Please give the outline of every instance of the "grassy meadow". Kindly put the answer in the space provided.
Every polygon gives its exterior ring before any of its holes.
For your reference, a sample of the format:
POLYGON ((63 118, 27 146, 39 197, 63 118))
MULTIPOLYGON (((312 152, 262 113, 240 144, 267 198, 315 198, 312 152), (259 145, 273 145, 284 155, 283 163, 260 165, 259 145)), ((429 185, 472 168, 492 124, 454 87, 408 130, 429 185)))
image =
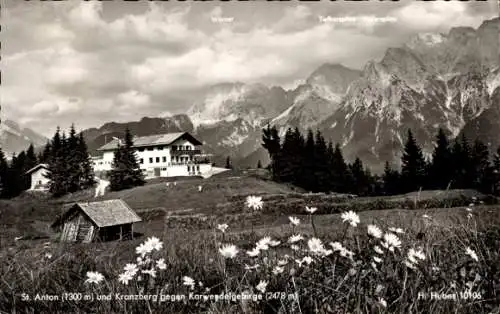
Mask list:
POLYGON ((135 225, 136 238, 130 241, 83 244, 58 243, 56 234, 47 227, 57 218, 64 203, 94 200, 92 190, 54 200, 42 195, 24 194, 14 200, 0 200, 1 221, 0 240, 0 313, 7 313, 347 313, 500 313, 500 206, 497 199, 470 190, 425 191, 390 197, 356 197, 334 194, 309 194, 292 187, 275 183, 252 174, 232 172, 206 179, 177 180, 173 182, 155 181, 134 189, 109 193, 97 199, 123 198, 144 220, 135 225))

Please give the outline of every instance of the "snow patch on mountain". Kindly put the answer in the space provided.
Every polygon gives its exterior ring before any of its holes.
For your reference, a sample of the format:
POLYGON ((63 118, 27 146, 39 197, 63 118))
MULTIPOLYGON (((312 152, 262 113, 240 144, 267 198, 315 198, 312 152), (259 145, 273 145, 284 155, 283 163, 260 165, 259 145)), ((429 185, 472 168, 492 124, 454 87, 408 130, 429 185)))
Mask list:
POLYGON ((296 104, 292 105, 279 115, 271 120, 271 122, 275 122, 280 120, 288 116, 293 109, 295 105, 296 104))
POLYGON ((249 137, 249 134, 244 131, 244 129, 241 133, 239 129, 236 129, 227 137, 221 141, 222 144, 226 146, 230 146, 232 147, 240 145, 249 137))

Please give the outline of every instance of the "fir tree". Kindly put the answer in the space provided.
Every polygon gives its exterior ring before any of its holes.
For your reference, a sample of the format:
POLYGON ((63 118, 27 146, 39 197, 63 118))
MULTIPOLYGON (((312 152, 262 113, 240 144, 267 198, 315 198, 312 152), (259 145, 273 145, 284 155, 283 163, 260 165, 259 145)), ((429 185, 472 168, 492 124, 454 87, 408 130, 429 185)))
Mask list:
POLYGON ((4 198, 4 189, 6 185, 7 179, 7 174, 9 167, 5 156, 0 146, 0 196, 4 198))
POLYGON ((316 180, 315 185, 316 191, 320 191, 322 192, 330 190, 331 178, 329 175, 328 161, 327 146, 325 141, 320 131, 318 130, 315 137, 314 156, 314 176, 316 180))
POLYGON ((50 147, 50 155, 47 161, 48 169, 47 168, 46 178, 49 179, 49 191, 52 195, 56 197, 64 195, 66 192, 65 186, 67 178, 66 167, 64 158, 65 150, 65 139, 61 137, 61 132, 58 126, 55 133, 51 140, 50 147))
POLYGON ((436 145, 433 152, 432 157, 432 161, 429 166, 429 186, 435 189, 446 189, 450 183, 452 179, 453 175, 452 160, 453 162, 449 141, 443 129, 440 128, 436 137, 436 145))
POLYGON ((85 189, 93 187, 95 184, 95 176, 93 168, 91 159, 88 152, 88 148, 82 133, 80 133, 78 138, 77 145, 78 158, 78 162, 80 166, 79 189, 85 189))
POLYGON ((426 174, 426 163, 424 158, 423 153, 420 147, 413 136, 411 130, 408 130, 408 135, 403 154, 402 159, 402 181, 404 188, 404 192, 414 191, 422 188, 425 182, 426 174))
POLYGON ((304 146, 304 148, 301 153, 302 164, 298 173, 299 181, 298 185, 303 188, 309 191, 316 191, 316 179, 314 178, 315 168, 315 146, 314 135, 311 129, 309 129, 307 135, 304 146))
POLYGON ((392 168, 389 162, 387 161, 384 168, 384 173, 382 177, 383 183, 383 190, 385 195, 393 195, 397 194, 401 191, 400 182, 400 176, 398 171, 393 169, 392 168))
POLYGON ((132 136, 128 128, 125 130, 125 138, 124 145, 119 145, 117 150, 114 155, 113 168, 110 172, 110 189, 116 191, 131 188, 137 186, 145 185, 144 175, 139 166, 133 147, 133 141, 132 136))
POLYGON ((496 151, 496 152, 493 157, 492 166, 492 175, 493 179, 492 186, 493 194, 499 196, 500 196, 500 146, 499 146, 496 151))
POLYGON ((348 192, 353 185, 350 175, 349 169, 347 164, 344 159, 340 144, 336 143, 332 158, 332 182, 333 186, 332 188, 334 192, 344 193, 348 192))
POLYGON ((471 168, 472 166, 471 174, 474 178, 472 182, 472 187, 484 193, 493 193, 493 186, 494 178, 493 167, 490 162, 490 159, 488 147, 478 139, 476 139, 472 148, 471 155, 471 168))
POLYGON ((357 195, 366 195, 368 181, 366 175, 366 171, 360 158, 356 157, 355 161, 349 166, 352 177, 352 186, 350 192, 357 195))
POLYGON ((279 168, 279 158, 281 147, 281 143, 278 131, 274 125, 271 129, 269 124, 266 129, 263 129, 262 145, 268 152, 271 160, 270 167, 273 179, 278 181, 280 177, 279 168))
POLYGON ((295 139, 293 130, 290 128, 288 128, 285 134, 279 156, 278 155, 280 168, 279 171, 280 175, 279 179, 283 182, 293 182, 298 170, 298 166, 295 159, 294 161, 296 146, 295 139))

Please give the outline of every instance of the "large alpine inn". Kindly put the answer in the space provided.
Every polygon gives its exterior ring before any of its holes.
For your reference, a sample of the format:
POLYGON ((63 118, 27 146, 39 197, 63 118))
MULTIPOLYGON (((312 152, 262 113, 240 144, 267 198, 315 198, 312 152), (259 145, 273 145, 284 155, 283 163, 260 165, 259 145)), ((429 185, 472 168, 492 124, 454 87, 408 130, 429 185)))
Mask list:
MULTIPOLYGON (((146 179, 161 177, 194 176, 201 176, 211 171, 212 167, 209 157, 210 155, 202 153, 202 143, 187 132, 180 132, 137 137, 133 138, 134 147, 139 165, 145 174, 146 179)), ((117 137, 96 150, 102 155, 98 157, 92 157, 95 174, 104 173, 111 170, 115 152, 121 142, 117 137)))

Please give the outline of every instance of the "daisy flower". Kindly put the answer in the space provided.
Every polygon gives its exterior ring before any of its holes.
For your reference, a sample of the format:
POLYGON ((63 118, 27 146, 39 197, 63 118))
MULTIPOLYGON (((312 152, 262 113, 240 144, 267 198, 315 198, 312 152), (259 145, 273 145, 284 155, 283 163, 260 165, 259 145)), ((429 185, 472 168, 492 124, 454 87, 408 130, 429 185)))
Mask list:
POLYGON ((86 273, 87 278, 85 281, 85 283, 94 283, 99 284, 103 279, 104 281, 104 276, 101 274, 97 272, 92 272, 90 271, 86 273))
POLYGON ((344 249, 341 243, 339 242, 329 242, 330 246, 332 246, 333 250, 336 251, 340 251, 344 249))
POLYGON ((401 242, 399 238, 394 234, 390 233, 386 233, 385 235, 384 233, 384 241, 381 245, 392 252, 394 251, 394 248, 400 248, 401 244, 401 242))
POLYGON ((246 199, 246 204, 248 208, 252 208, 254 210, 258 210, 262 209, 263 205, 262 197, 250 196, 249 195, 246 199))
POLYGON ((312 214, 317 211, 317 208, 315 207, 310 207, 306 206, 305 210, 310 214, 312 214))
POLYGON ((246 252, 248 256, 253 257, 255 257, 259 255, 260 251, 258 248, 254 248, 253 250, 249 251, 246 252))
POLYGON ((162 257, 162 259, 160 259, 156 262, 156 266, 161 270, 165 270, 167 267, 165 263, 165 261, 162 257))
POLYGON ((341 217, 343 221, 348 223, 352 226, 355 227, 360 223, 360 219, 358 215, 354 212, 353 211, 349 211, 341 214, 341 217))
POLYGON ((302 235, 298 234, 294 235, 293 235, 287 240, 291 243, 295 243, 299 241, 304 239, 304 237, 302 235))
POLYGON ((123 284, 126 285, 128 285, 129 281, 131 281, 133 278, 132 274, 131 274, 127 272, 124 273, 119 275, 118 281, 123 284))
POLYGON ((195 283, 194 279, 191 279, 193 278, 187 276, 183 276, 182 278, 183 282, 183 285, 191 287, 191 289, 193 289, 195 285, 195 283))
POLYGON ((381 263, 382 261, 382 259, 376 256, 374 256, 373 259, 376 263, 381 263))
POLYGON ((50 253, 45 253, 45 258, 50 259, 52 258, 52 254, 50 253))
POLYGON ((272 271, 274 275, 276 275, 282 273, 284 270, 284 268, 280 266, 275 266, 277 267, 274 267, 273 271, 272 271))
POLYGON ((474 251, 469 247, 467 247, 466 250, 466 254, 470 256, 470 257, 476 261, 479 261, 479 259, 475 251, 474 251))
POLYGON ((256 247, 260 250, 267 250, 269 247, 271 241, 272 241, 270 237, 265 237, 261 239, 256 243, 256 247))
POLYGON ((148 246, 152 248, 152 250, 160 251, 163 246, 163 243, 156 237, 151 237, 147 239, 146 244, 148 246))
POLYGON ((390 231, 395 233, 404 234, 404 230, 400 228, 394 228, 392 227, 388 229, 390 231))
POLYGON ((382 236, 382 232, 380 228, 375 225, 370 224, 370 225, 367 226, 367 233, 371 236, 375 238, 381 238, 382 236))
POLYGON ((387 302, 382 298, 380 298, 378 302, 382 307, 386 308, 387 306, 387 302))
POLYGON ((291 216, 289 217, 290 223, 294 226, 298 226, 300 223, 300 219, 296 217, 291 217, 291 216))
POLYGON ((310 251, 314 254, 321 254, 325 249, 323 244, 320 239, 316 238, 311 238, 307 243, 310 251))
POLYGON ((374 246, 374 248, 373 248, 375 252, 379 254, 383 254, 384 253, 382 249, 378 246, 374 246))
POLYGON ((276 240, 271 240, 269 243, 270 246, 274 247, 278 246, 281 242, 276 240))
POLYGON ((233 258, 237 255, 238 251, 237 247, 234 245, 224 245, 223 247, 219 249, 220 254, 224 257, 227 258, 233 258))
POLYGON ((256 289, 260 291, 261 293, 265 293, 266 289, 266 288, 268 284, 266 281, 262 281, 262 279, 256 287, 256 289))
POLYGON ((225 224, 218 224, 217 229, 221 231, 223 233, 227 230, 228 226, 228 225, 224 223, 225 224))
POLYGON ((136 264, 127 263, 123 270, 127 273, 131 274, 133 276, 138 272, 138 268, 136 264))
MULTIPOLYGON (((136 253, 142 256, 143 257, 148 254, 152 252, 153 248, 149 245, 147 243, 143 243, 136 247, 136 253)), ((142 263, 142 258, 141 261, 142 263)))

